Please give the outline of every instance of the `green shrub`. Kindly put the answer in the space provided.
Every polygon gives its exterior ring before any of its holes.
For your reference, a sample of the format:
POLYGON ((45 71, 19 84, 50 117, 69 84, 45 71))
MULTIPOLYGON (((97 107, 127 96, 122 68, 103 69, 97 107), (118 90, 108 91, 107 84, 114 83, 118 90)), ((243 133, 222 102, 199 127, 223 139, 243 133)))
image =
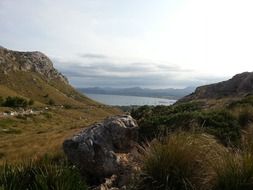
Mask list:
POLYGON ((148 106, 142 106, 137 109, 133 109, 131 113, 132 117, 136 119, 136 120, 140 120, 144 118, 146 118, 150 116, 151 113, 152 115, 152 108, 154 107, 148 106))
POLYGON ((204 112, 202 113, 200 118, 199 119, 199 123, 205 130, 207 132, 211 134, 216 136, 221 142, 227 145, 232 144, 236 145, 240 142, 241 132, 240 127, 236 117, 232 115, 229 111, 223 110, 213 110, 215 111, 204 112))
POLYGON ((140 175, 139 182, 137 182, 136 189, 145 190, 177 190, 210 189, 210 184, 206 183, 206 175, 212 172, 209 162, 216 162, 221 152, 224 152, 224 148, 220 145, 210 136, 203 134, 194 134, 180 133, 172 135, 166 140, 163 142, 156 142, 145 149, 143 157, 144 162, 142 169, 143 174, 140 175))
POLYGON ((26 99, 19 97, 11 97, 9 96, 3 101, 2 106, 9 107, 15 107, 13 108, 20 107, 27 107, 28 105, 28 101, 26 99))
POLYGON ((244 107, 240 109, 238 115, 238 121, 241 126, 244 127, 248 126, 249 124, 253 122, 253 108, 251 107, 244 107))
POLYGON ((28 102, 29 107, 30 106, 34 104, 34 100, 30 99, 28 102))
POLYGON ((49 99, 48 104, 52 106, 53 105, 55 105, 55 101, 51 99, 49 99))
POLYGON ((44 160, 42 161, 33 161, 23 162, 22 164, 14 165, 5 164, 5 165, 1 167, 0 172, 0 184, 2 185, 2 189, 7 190, 87 190, 87 188, 78 172, 74 167, 69 165, 65 163, 55 163, 48 160, 44 160))
POLYGON ((66 104, 64 106, 65 109, 71 109, 72 107, 72 105, 66 104))
POLYGON ((4 100, 0 95, 0 106, 2 106, 2 105, 4 101, 4 100))
MULTIPOLYGON (((198 104, 194 103, 195 104, 186 103, 188 104, 181 104, 167 107, 163 106, 157 107, 142 107, 140 114, 134 113, 134 117, 137 121, 140 127, 139 132, 140 141, 150 140, 158 136, 165 135, 172 132, 180 130, 189 131, 193 130, 196 131, 204 131, 213 135, 220 139, 221 142, 227 145, 232 144, 236 144, 239 142, 241 133, 240 132, 240 126, 236 117, 226 110, 215 110, 207 111, 199 110, 198 104)), ((134 112, 138 112, 137 110, 134 112)))
POLYGON ((228 108, 231 108, 229 109, 234 108, 240 106, 240 107, 247 106, 253 106, 253 95, 248 95, 250 96, 247 96, 240 100, 236 101, 233 102, 228 105, 228 108))

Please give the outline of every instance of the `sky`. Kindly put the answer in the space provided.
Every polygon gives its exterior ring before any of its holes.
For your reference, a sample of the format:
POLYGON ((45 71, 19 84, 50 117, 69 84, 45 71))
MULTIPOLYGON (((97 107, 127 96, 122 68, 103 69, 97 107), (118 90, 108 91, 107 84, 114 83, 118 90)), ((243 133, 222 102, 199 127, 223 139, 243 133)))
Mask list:
POLYGON ((70 83, 76 87, 108 86, 113 87, 130 87, 137 86, 151 88, 183 88, 189 86, 197 86, 225 80, 238 73, 252 71, 253 55, 253 0, 247 0, 70 0, 0 0, 0 45, 10 49, 22 51, 41 51, 51 58, 56 68, 69 78, 70 83))

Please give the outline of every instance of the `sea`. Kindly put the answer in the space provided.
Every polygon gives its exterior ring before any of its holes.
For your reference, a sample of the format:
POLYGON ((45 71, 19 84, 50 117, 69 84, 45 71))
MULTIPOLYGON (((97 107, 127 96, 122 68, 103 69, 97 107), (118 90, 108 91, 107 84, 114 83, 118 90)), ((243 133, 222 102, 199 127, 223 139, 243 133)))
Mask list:
POLYGON ((85 95, 92 99, 96 101, 107 105, 116 106, 130 106, 134 105, 139 106, 148 105, 152 106, 161 105, 171 105, 177 101, 175 100, 162 98, 144 97, 134 96, 116 95, 111 95, 95 94, 91 94, 85 93, 85 95))

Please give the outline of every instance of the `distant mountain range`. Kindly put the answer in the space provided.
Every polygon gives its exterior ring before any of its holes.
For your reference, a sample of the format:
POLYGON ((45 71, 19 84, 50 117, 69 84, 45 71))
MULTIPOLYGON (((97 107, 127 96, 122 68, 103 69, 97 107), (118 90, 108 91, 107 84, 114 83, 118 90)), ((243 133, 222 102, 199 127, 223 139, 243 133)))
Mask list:
POLYGON ((196 87, 189 87, 181 89, 168 88, 166 89, 153 89, 136 87, 130 88, 120 88, 102 87, 93 87, 89 88, 78 88, 77 90, 83 93, 94 94, 116 95, 138 96, 145 97, 156 97, 172 99, 178 99, 183 97, 194 92, 195 88, 196 87))

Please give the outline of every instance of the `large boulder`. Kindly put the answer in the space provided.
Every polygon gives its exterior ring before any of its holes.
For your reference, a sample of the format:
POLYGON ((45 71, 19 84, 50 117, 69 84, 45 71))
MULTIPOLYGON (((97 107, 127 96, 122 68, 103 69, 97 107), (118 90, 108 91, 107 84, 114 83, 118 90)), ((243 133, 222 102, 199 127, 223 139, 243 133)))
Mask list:
POLYGON ((97 123, 83 130, 79 133, 75 135, 70 139, 64 141, 63 146, 64 151, 70 161, 78 167, 83 175, 89 180, 93 183, 101 183, 105 178, 122 173, 123 166, 122 161, 120 155, 128 154, 135 145, 137 141, 138 135, 138 127, 136 122, 131 116, 127 115, 121 116, 116 116, 108 118, 101 123, 97 123))

